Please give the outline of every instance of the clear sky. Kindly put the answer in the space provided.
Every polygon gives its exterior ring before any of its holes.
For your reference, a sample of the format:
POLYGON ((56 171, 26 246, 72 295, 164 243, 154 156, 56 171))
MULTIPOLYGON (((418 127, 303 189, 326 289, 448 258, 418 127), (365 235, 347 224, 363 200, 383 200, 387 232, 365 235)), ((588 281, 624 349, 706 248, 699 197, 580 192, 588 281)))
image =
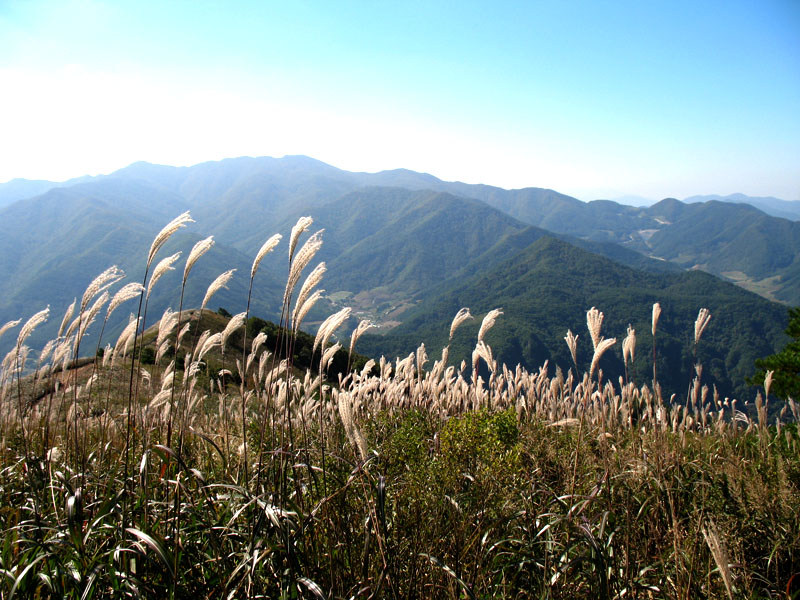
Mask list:
POLYGON ((800 0, 536 1, 298 1, 0 0, 0 182, 16 177, 61 180, 85 174, 107 173, 138 160, 182 166, 234 156, 305 154, 347 170, 370 171, 405 167, 445 179, 512 187, 548 187, 585 199, 637 195, 652 199, 733 192, 800 200, 800 0))

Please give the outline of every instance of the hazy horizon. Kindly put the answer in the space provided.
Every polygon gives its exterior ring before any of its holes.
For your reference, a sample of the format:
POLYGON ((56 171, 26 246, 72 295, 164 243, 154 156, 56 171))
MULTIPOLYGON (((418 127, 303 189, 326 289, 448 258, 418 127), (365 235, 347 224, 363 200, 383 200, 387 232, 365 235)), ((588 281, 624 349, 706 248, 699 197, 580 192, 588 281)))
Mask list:
POLYGON ((236 156, 308 155, 345 170, 374 172, 402 168, 429 173, 441 179, 509 188, 546 187, 582 199, 639 197, 651 201, 667 197, 738 193, 800 200, 800 4, 786 0, 760 2, 555 3, 446 4, 413 2, 391 5, 352 2, 275 5, 245 1, 223 6, 175 3, 34 0, 0 5, 0 77, 9 93, 0 96, 0 122, 7 142, 0 151, 0 181, 21 178, 57 181, 112 172, 137 161, 184 166, 236 156))

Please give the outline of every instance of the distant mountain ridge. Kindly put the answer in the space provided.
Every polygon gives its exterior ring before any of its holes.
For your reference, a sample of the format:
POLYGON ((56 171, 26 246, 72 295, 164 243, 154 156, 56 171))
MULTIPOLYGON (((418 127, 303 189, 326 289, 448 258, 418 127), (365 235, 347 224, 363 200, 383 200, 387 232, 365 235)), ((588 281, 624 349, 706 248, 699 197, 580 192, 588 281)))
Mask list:
POLYGON ((792 220, 800 220, 800 200, 791 201, 779 199, 774 197, 755 197, 737 193, 725 196, 717 195, 698 195, 689 197, 684 200, 686 204, 707 202, 713 200, 731 203, 737 203, 748 204, 755 207, 772 216, 784 218, 792 220))
MULTIPOLYGON (((177 308, 181 267, 194 241, 212 234, 217 244, 192 270, 184 306, 197 306, 208 284, 223 270, 237 268, 228 290, 222 290, 212 303, 234 312, 244 309, 251 259, 265 239, 276 232, 284 234, 284 244, 261 264, 253 308, 261 317, 277 319, 287 270, 285 239, 299 215, 314 216, 314 229, 325 228, 323 248, 315 260, 327 261, 326 297, 306 319, 310 328, 337 307, 352 305, 357 318, 370 318, 384 325, 382 332, 395 328, 382 342, 387 352, 403 332, 418 333, 409 319, 449 297, 465 282, 510 281, 504 288, 485 287, 504 301, 515 277, 518 297, 507 302, 511 322, 539 318, 530 306, 566 302, 570 310, 553 314, 552 332, 520 327, 516 337, 522 350, 504 350, 504 357, 537 360, 542 356, 524 348, 543 348, 557 354, 565 323, 573 324, 594 301, 609 315, 633 314, 630 304, 650 305, 676 276, 695 283, 674 283, 688 294, 680 303, 680 318, 692 319, 704 302, 703 289, 742 300, 753 314, 742 314, 733 305, 717 304, 717 311, 737 314, 744 324, 730 332, 763 331, 763 344, 752 343, 753 352, 774 352, 785 323, 785 309, 703 274, 680 273, 689 266, 720 271, 749 285, 760 272, 775 278, 765 294, 792 296, 800 281, 790 279, 797 266, 796 223, 768 216, 752 207, 716 202, 688 205, 672 198, 643 209, 606 201, 583 202, 549 189, 504 190, 490 186, 443 182, 430 175, 401 169, 376 173, 347 172, 304 156, 281 158, 238 158, 179 168, 138 162, 112 174, 49 190, 43 194, 16 201, 0 211, 0 323, 27 316, 51 302, 52 317, 31 342, 49 340, 65 307, 104 268, 118 263, 134 282, 141 279, 146 251, 155 233, 175 215, 189 209, 196 222, 175 236, 159 256, 181 249, 184 254, 176 270, 159 283, 152 299, 152 323, 168 305, 177 308), (631 283, 622 296, 616 291, 626 278, 655 291, 642 297, 631 283), (556 256, 578 266, 558 272, 556 256), (596 282, 593 295, 582 291, 589 281, 596 282), (614 276, 597 279, 598 269, 614 276), (537 276, 549 282, 543 289, 537 282, 537 276)), ((708 374, 727 387, 752 359, 750 351, 725 359, 708 374)), ((714 356, 740 344, 723 334, 714 344, 714 356)), ((118 331, 128 316, 122 309, 108 331, 118 331)), ((491 293, 464 295, 494 304, 491 293)), ((11 342, 8 336, 0 341, 0 352, 11 342)))

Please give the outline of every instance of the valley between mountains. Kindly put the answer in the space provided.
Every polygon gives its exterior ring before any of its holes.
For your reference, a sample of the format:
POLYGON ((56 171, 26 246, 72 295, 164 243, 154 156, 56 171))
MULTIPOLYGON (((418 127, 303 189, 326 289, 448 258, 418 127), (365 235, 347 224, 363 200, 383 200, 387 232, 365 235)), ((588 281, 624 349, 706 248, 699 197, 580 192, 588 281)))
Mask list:
MULTIPOLYGON (((324 229, 324 243, 316 259, 326 261, 325 294, 303 324, 310 329, 344 305, 353 307, 352 329, 360 318, 369 318, 378 326, 359 340, 359 352, 372 356, 406 356, 423 342, 433 357, 446 345, 450 321, 461 306, 469 306, 477 319, 459 330, 451 350, 451 364, 468 359, 482 314, 500 306, 504 313, 487 339, 498 361, 536 368, 548 360, 550 369, 574 366, 563 338, 569 328, 580 336, 577 367, 583 371, 592 358, 585 313, 593 305, 605 313, 604 335, 623 339, 628 323, 637 330, 638 350, 631 378, 645 384, 652 375, 650 317, 653 302, 661 302, 663 314, 657 340, 660 380, 667 394, 684 395, 693 373, 692 325, 700 307, 708 308, 714 317, 698 349, 704 380, 723 396, 752 397, 745 380, 753 374, 753 360, 775 352, 785 344, 786 308, 800 301, 800 223, 743 204, 715 200, 687 203, 669 198, 649 207, 632 207, 609 201, 582 202, 549 189, 530 188, 515 190, 442 181, 429 175, 402 170, 370 174, 343 171, 307 157, 280 158, 239 158, 180 168, 138 163, 109 175, 54 184, 16 180, 0 187, 0 323, 28 316, 50 303, 54 317, 29 340, 34 348, 55 335, 62 312, 98 273, 114 263, 127 272, 127 281, 141 281, 146 250, 155 233, 177 214, 189 210, 196 223, 172 237, 164 252, 186 251, 196 241, 213 234, 216 246, 197 263, 187 283, 185 306, 198 306, 209 283, 224 270, 238 269, 228 286, 216 295, 211 305, 234 313, 244 310, 250 266, 259 246, 273 233, 287 234, 300 215, 313 216, 313 230, 324 229)), ((251 314, 277 321, 287 272, 286 249, 280 247, 263 262, 255 283, 251 314)), ((151 295, 148 321, 155 322, 166 308, 174 304, 181 277, 180 268, 167 274, 151 295)), ((601 367, 609 380, 625 375, 619 346, 604 356, 601 367)), ((129 316, 121 309, 105 334, 118 335, 129 316)), ((0 339, 1 350, 8 351, 13 339, 0 339)))

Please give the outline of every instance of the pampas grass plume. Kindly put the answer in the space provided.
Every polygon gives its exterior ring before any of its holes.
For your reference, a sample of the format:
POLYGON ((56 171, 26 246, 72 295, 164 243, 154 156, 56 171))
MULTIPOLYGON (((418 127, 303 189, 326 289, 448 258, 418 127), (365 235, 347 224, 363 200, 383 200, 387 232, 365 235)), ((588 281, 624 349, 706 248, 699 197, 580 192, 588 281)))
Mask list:
POLYGON ((601 341, 601 330, 604 317, 604 314, 594 307, 592 307, 587 313, 587 325, 592 341, 595 353, 601 341))
POLYGON ((310 227, 313 223, 313 219, 309 216, 300 217, 300 218, 292 229, 290 236, 289 259, 291 265, 294 256, 294 252, 300 235, 310 227))
POLYGON ((573 362, 577 369, 577 343, 579 336, 572 333, 569 329, 565 338, 564 338, 568 346, 573 362))
POLYGON ((308 239, 297 253, 296 259, 292 261, 283 300, 285 304, 287 303, 299 279, 302 272, 318 251, 322 245, 322 234, 324 230, 319 230, 308 239))
POLYGON ((349 354, 352 355, 355 345, 358 339, 369 329, 376 326, 370 321, 365 319, 360 321, 358 325, 351 335, 351 339, 349 349, 349 354))
POLYGON ((181 255, 180 251, 161 260, 156 266, 147 288, 146 298, 148 298, 153 288, 159 279, 169 270, 174 270, 173 264, 178 260, 181 255))
POLYGON ((633 363, 635 354, 636 338, 635 331, 630 324, 628 324, 627 331, 627 335, 623 341, 623 360, 626 364, 629 359, 633 363))
POLYGON ((254 278, 259 266, 264 257, 275 248, 282 238, 281 234, 275 234, 268 239, 262 246, 258 252, 251 267, 251 280, 254 278))
POLYGON ((115 293, 109 304, 106 315, 106 320, 110 318, 111 314, 123 303, 141 294, 144 289, 141 283, 135 282, 127 284, 115 293))
POLYGON ((293 327, 295 330, 300 326, 297 317, 306 301, 311 293, 312 289, 318 285, 327 269, 325 262, 320 262, 309 274, 300 289, 292 316, 293 327))
POLYGON ((199 241, 195 244, 190 252, 186 262, 183 277, 183 283, 185 283, 192 268, 199 258, 203 256, 214 244, 213 236, 208 237, 199 241))
POLYGON ((699 312, 696 320, 694 329, 695 333, 695 345, 697 345, 705 329, 708 325, 711 318, 711 314, 707 308, 701 308, 699 312))
POLYGON ((499 309, 494 309, 488 312, 484 318, 479 329, 478 336, 478 342, 482 342, 485 335, 494 325, 497 317, 503 314, 502 309, 498 308, 499 309))
MULTIPOLYGON (((22 320, 16 319, 18 320, 13 320, 6 323, 0 328, 0 338, 10 329, 17 326, 22 320)), ((74 307, 74 301, 73 304, 74 307)))
POLYGON ((105 270, 92 281, 85 291, 81 301, 80 310, 81 314, 85 310, 91 300, 101 292, 123 277, 124 273, 116 266, 112 266, 105 270))
POLYGON ((49 304, 46 308, 36 313, 28 319, 19 332, 16 345, 18 351, 21 346, 23 343, 33 332, 37 326, 46 321, 49 315, 49 304))
POLYGON ((188 210, 174 219, 163 228, 155 237, 148 254, 147 267, 149 269, 155 256, 158 251, 175 232, 186 225, 187 223, 194 222, 188 210))
POLYGON ((611 338, 609 339, 601 339, 598 343, 595 349, 591 365, 589 374, 590 378, 594 373, 596 369, 600 359, 605 352, 617 342, 616 338, 611 338))
POLYGON ((470 313, 470 309, 466 307, 460 309, 454 318, 451 324, 449 335, 449 340, 452 340, 456 330, 462 324, 467 320, 474 318, 470 313))
MULTIPOLYGON (((56 337, 61 337, 74 313, 75 307, 76 307, 77 299, 74 299, 70 305, 65 312, 56 337)), ((1 331, 0 335, 2 335, 1 331)))
POLYGON ((201 312, 205 307, 215 293, 221 289, 226 287, 236 269, 231 269, 220 274, 209 286, 201 304, 201 312))
POLYGON ((221 340, 221 344, 223 352, 231 335, 244 325, 246 314, 244 311, 231 317, 222 333, 221 340))
POLYGON ((653 304, 652 313, 652 336, 655 337, 658 322, 661 312, 661 308, 660 303, 657 302, 653 304))
POLYGON ((312 355, 320 345, 324 349, 331 335, 337 329, 349 318, 351 311, 351 307, 345 307, 327 318, 322 323, 317 333, 312 350, 312 355))

